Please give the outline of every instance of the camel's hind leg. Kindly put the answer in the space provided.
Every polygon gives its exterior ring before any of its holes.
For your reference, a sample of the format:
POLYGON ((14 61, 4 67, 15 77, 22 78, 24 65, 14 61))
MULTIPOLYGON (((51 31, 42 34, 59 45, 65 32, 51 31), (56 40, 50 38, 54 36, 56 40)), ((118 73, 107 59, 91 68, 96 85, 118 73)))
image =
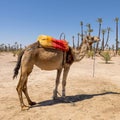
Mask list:
MULTIPOLYGON (((31 101, 30 97, 29 97, 29 95, 28 95, 28 90, 27 90, 27 79, 23 87, 23 91, 27 99, 27 101, 28 101, 29 105, 35 105, 36 104, 36 102, 31 101)), ((27 78, 28 79, 28 78, 27 78)))
POLYGON ((22 65, 21 70, 21 74, 19 82, 17 86, 17 90, 20 102, 22 110, 24 109, 28 109, 29 107, 25 105, 23 101, 22 92, 24 93, 26 97, 29 104, 30 105, 34 105, 35 103, 36 102, 32 102, 28 94, 27 88, 27 84, 28 76, 31 72, 33 68, 33 65, 24 65, 26 66, 22 65))
POLYGON ((16 89, 17 89, 18 94, 20 102, 21 108, 22 110, 30 108, 24 104, 23 100, 22 91, 26 81, 27 81, 27 75, 25 74, 21 74, 19 81, 19 82, 16 89))

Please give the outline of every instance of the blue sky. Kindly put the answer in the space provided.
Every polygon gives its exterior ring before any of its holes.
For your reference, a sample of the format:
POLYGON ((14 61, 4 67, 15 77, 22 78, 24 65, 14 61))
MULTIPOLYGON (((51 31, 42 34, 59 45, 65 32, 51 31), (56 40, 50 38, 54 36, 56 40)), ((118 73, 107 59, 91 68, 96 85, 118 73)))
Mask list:
POLYGON ((98 23, 96 22, 97 18, 102 18, 103 20, 102 27, 103 29, 109 27, 111 27, 112 31, 110 34, 110 43, 113 44, 115 40, 115 24, 114 20, 115 16, 120 18, 120 0, 0 0, 0 44, 4 43, 6 44, 11 43, 9 44, 14 44, 14 42, 22 43, 23 45, 27 45, 32 43, 36 41, 38 35, 43 34, 49 35, 59 39, 60 34, 63 32, 65 33, 66 37, 70 44, 72 43, 72 38, 73 34, 75 36, 75 40, 77 40, 77 35, 79 31, 80 33, 80 21, 83 21, 84 25, 84 29, 86 30, 86 24, 90 23, 94 31, 91 35, 98 35, 98 23))

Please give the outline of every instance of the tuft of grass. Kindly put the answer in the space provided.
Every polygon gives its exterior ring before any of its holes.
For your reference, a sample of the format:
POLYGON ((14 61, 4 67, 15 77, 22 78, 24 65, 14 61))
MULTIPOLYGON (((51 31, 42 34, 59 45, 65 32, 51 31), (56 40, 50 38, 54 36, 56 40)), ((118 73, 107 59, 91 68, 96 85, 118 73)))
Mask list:
POLYGON ((106 64, 108 64, 111 59, 110 53, 107 51, 105 51, 101 53, 101 57, 102 56, 104 61, 105 61, 106 64))
POLYGON ((95 51, 88 51, 87 56, 88 58, 92 58, 93 60, 94 52, 95 51))
POLYGON ((15 57, 17 55, 18 56, 22 50, 14 50, 16 51, 12 51, 13 56, 15 57))
POLYGON ((120 48, 118 51, 118 55, 120 56, 120 48))

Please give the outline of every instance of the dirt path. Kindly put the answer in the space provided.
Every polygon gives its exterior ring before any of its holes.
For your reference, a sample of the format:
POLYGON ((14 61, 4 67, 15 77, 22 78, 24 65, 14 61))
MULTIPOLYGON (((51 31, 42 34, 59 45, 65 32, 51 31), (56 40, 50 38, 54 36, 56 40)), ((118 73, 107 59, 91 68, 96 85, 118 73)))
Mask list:
MULTIPOLYGON (((16 86, 18 82, 19 76, 16 80, 12 80, 13 70, 16 62, 16 57, 13 57, 11 53, 0 53, 0 110, 0 120, 120 120, 120 72, 119 74, 120 68, 120 57, 113 58, 110 64, 104 64, 100 58, 96 58, 96 62, 95 77, 92 77, 93 73, 93 60, 86 58, 79 62, 72 65, 67 81, 66 92, 67 94, 66 101, 60 98, 60 100, 53 101, 52 98, 53 89, 54 89, 56 71, 42 71, 36 67, 35 67, 29 78, 28 87, 30 96, 32 100, 37 102, 38 104, 27 111, 21 111, 20 108, 18 97, 16 90, 16 86)), ((59 86, 59 91, 61 94, 61 83, 59 86)), ((24 99, 26 104, 26 99, 24 99)))

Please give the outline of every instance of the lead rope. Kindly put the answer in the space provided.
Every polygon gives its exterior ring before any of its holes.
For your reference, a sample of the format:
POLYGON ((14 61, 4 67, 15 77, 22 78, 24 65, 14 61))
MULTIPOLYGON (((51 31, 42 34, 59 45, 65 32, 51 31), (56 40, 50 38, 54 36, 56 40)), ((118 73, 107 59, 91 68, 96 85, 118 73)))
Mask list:
MULTIPOLYGON (((63 50, 63 60, 62 65, 64 66, 66 62, 66 57, 65 59, 66 54, 63 50)), ((65 33, 62 32, 60 35, 60 40, 62 40, 62 36, 63 36, 63 40, 65 40, 65 33)))
POLYGON ((96 54, 95 47, 95 42, 94 45, 94 49, 93 53, 94 51, 93 56, 93 78, 95 75, 95 59, 96 61, 95 54, 96 54))

